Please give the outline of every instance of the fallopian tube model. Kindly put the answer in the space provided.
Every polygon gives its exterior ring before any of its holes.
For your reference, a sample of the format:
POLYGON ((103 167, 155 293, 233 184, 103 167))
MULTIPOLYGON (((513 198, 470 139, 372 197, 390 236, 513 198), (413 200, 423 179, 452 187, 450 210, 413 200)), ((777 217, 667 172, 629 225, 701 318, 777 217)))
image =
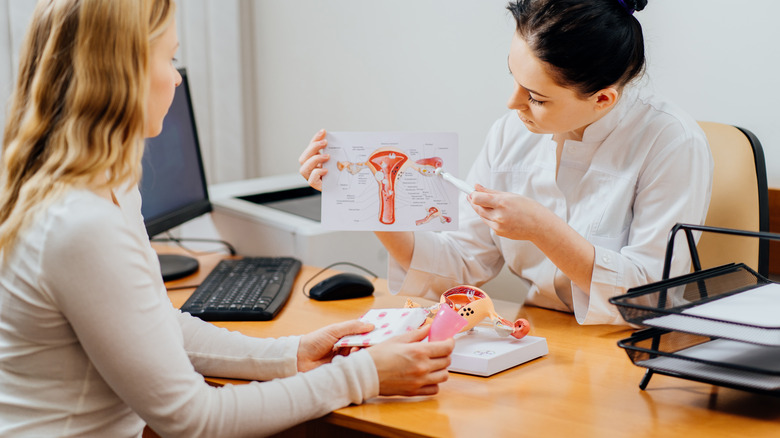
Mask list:
POLYGON ((419 226, 424 224, 428 222, 437 217, 439 217, 442 223, 449 223, 452 219, 448 216, 443 215, 440 210, 436 207, 431 206, 428 210, 428 213, 425 218, 420 219, 415 221, 415 224, 419 226))
POLYGON ((379 221, 384 224, 393 224, 395 220, 395 185, 397 180, 407 168, 411 168, 425 176, 434 176, 436 168, 442 167, 443 161, 440 157, 435 157, 418 160, 413 164, 409 162, 409 156, 397 148, 388 147, 376 149, 368 158, 367 162, 354 163, 340 160, 337 164, 339 171, 347 170, 351 174, 357 174, 367 167, 372 173, 379 186, 380 206, 379 221))
MULTIPOLYGON (((492 301, 486 293, 477 287, 464 285, 460 285, 449 289, 441 295, 439 304, 428 307, 429 317, 426 323, 430 323, 441 305, 445 305, 451 307, 469 322, 460 331, 470 330, 486 318, 492 320, 495 331, 501 336, 511 336, 520 340, 530 332, 530 323, 525 319, 518 319, 514 323, 501 317, 496 313, 492 301)), ((421 307, 420 305, 408 299, 404 307, 421 307)))

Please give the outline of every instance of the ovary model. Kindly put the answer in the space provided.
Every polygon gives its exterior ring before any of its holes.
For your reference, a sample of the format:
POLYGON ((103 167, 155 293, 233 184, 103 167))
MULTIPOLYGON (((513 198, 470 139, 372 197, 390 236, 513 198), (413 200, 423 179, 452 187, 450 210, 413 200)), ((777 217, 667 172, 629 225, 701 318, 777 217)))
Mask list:
MULTIPOLYGON (((376 149, 368 158, 366 162, 355 163, 344 161, 337 162, 339 172, 346 169, 350 174, 356 174, 367 168, 372 172, 379 187, 380 206, 379 221, 384 224, 393 224, 395 220, 395 187, 397 180, 408 167, 425 176, 434 176, 436 169, 442 167, 443 161, 440 157, 424 158, 413 163, 409 161, 409 156, 399 149, 389 147, 376 149)), ((429 208, 429 215, 421 222, 417 220, 417 226, 427 222, 435 217, 429 208)))

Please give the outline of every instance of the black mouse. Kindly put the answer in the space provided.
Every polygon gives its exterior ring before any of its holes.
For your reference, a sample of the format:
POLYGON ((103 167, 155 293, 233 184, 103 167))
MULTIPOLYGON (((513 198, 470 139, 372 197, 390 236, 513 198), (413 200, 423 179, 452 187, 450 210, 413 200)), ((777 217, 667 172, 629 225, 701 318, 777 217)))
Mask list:
POLYGON ((323 301, 329 301, 363 297, 371 295, 374 290, 373 284, 365 277, 361 275, 350 273, 339 273, 323 280, 312 287, 309 292, 309 297, 316 300, 323 301))

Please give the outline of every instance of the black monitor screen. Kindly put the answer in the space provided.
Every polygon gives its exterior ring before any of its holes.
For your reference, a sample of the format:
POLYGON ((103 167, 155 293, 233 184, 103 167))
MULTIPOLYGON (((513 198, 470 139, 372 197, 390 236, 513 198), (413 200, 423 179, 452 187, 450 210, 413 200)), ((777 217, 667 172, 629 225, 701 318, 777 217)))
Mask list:
POLYGON ((201 157, 197 132, 189 92, 189 86, 185 69, 179 69, 183 79, 181 84, 176 90, 173 102, 164 120, 161 134, 146 141, 146 148, 143 159, 143 172, 140 187, 142 198, 142 212, 149 237, 154 236, 210 211, 211 209, 201 157))

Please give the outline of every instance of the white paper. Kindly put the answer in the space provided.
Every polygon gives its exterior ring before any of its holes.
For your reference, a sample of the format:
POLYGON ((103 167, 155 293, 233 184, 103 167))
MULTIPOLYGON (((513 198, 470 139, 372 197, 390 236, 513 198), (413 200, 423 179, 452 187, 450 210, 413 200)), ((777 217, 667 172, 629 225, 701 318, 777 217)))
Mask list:
POLYGON ((684 314, 671 314, 645 320, 643 324, 654 327, 714 337, 725 338, 746 342, 771 346, 780 346, 780 329, 775 330, 758 327, 749 326, 688 316, 684 314))
POLYGON ((681 313, 710 318, 729 322, 776 328, 780 328, 780 284, 770 283, 765 285, 687 309, 681 313))
POLYGON ((321 223, 325 229, 343 230, 386 231, 456 230, 458 226, 458 202, 460 194, 457 188, 433 172, 437 166, 457 177, 458 163, 458 142, 456 133, 357 132, 332 132, 327 134, 328 145, 324 152, 331 156, 324 166, 328 173, 323 179, 321 223))
POLYGON ((700 344, 677 352, 677 355, 720 363, 744 366, 767 372, 776 373, 780 373, 780 348, 762 346, 722 339, 718 339, 700 344))
POLYGON ((766 345, 776 346, 780 345, 780 285, 773 283, 762 286, 686 309, 679 314, 671 314, 645 320, 643 324, 654 327, 725 338, 766 345), (691 316, 704 317, 697 318, 691 316))
POLYGON ((661 356, 636 363, 652 369, 682 374, 684 376, 704 378, 726 383, 767 390, 780 390, 780 378, 777 374, 780 370, 780 349, 724 340, 714 340, 679 351, 676 355, 682 357, 687 357, 710 361, 720 364, 726 364, 750 367, 757 370, 757 372, 744 371, 726 367, 687 360, 679 358, 661 356))

